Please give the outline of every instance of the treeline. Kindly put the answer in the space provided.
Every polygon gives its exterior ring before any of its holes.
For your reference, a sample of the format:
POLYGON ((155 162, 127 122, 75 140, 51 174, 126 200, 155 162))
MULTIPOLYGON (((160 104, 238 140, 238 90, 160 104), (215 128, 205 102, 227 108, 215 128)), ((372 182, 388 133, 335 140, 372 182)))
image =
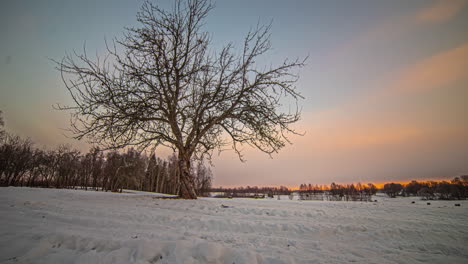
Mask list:
POLYGON ((419 196, 425 199, 430 200, 438 199, 445 200, 460 200, 468 198, 468 175, 462 175, 464 176, 456 177, 450 181, 443 181, 439 182, 433 181, 424 181, 420 182, 416 181, 413 181, 405 185, 397 183, 388 183, 384 185, 383 190, 384 193, 391 197, 402 196, 419 196))
POLYGON ((264 198, 264 195, 267 195, 268 197, 272 197, 275 195, 291 195, 291 190, 285 186, 275 187, 269 187, 247 186, 245 187, 225 188, 221 187, 217 188, 212 188, 210 192, 219 193, 214 195, 217 197, 245 197, 264 198))
POLYGON ((355 184, 342 185, 334 183, 330 185, 323 185, 301 184, 298 191, 300 200, 316 200, 339 201, 371 201, 372 195, 375 195, 378 189, 375 185, 371 183, 367 184, 363 184, 359 183, 355 184))
MULTIPOLYGON (((82 153, 66 145, 62 145, 53 150, 46 150, 35 148, 32 142, 28 139, 24 139, 1 131, 0 138, 0 186, 19 186, 65 188, 78 188, 100 190, 117 192, 126 189, 173 194, 179 194, 181 185, 178 159, 174 154, 166 160, 157 157, 153 154, 148 156, 133 149, 129 149, 125 151, 110 151, 104 152, 94 147, 87 153, 82 153)), ((200 162, 197 166, 193 166, 192 173, 196 186, 197 195, 206 196, 210 190, 213 176, 210 169, 200 162)))

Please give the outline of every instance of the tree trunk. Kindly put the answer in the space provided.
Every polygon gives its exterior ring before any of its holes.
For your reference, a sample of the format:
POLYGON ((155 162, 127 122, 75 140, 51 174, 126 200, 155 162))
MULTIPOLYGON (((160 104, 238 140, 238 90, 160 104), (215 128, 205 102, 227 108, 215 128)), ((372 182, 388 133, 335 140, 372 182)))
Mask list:
POLYGON ((181 176, 182 182, 180 194, 180 197, 184 199, 197 199, 197 195, 195 189, 194 183, 192 178, 190 174, 183 171, 181 176))
POLYGON ((197 195, 195 190, 195 186, 192 175, 190 173, 190 165, 191 167, 190 157, 187 155, 181 155, 179 152, 179 160, 180 176, 181 184, 180 197, 184 199, 197 199, 197 195))

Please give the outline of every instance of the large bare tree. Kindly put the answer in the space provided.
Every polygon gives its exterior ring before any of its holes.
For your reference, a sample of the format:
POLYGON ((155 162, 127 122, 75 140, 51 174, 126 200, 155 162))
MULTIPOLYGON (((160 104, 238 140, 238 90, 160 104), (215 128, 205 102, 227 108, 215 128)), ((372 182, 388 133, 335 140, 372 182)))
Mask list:
POLYGON ((213 150, 231 145, 242 160, 241 146, 247 144, 269 154, 276 152, 288 142, 286 132, 296 132, 289 126, 300 119, 300 111, 297 106, 297 101, 301 96, 294 87, 298 76, 292 72, 303 66, 304 60, 286 60, 278 66, 259 66, 256 60, 270 50, 270 26, 256 26, 246 36, 241 46, 236 48, 231 43, 218 50, 211 49, 210 35, 202 29, 206 17, 213 6, 209 0, 176 0, 172 9, 166 10, 146 0, 137 16, 140 26, 126 29, 124 36, 107 44, 107 54, 103 57, 90 58, 85 52, 68 55, 57 63, 64 82, 74 101, 73 106, 60 106, 60 110, 72 110, 72 131, 77 139, 85 137, 106 148, 119 148, 127 146, 135 146, 141 149, 162 145, 170 147, 178 154, 181 172, 181 197, 193 199, 197 197, 193 178, 190 174, 191 162, 206 155, 210 156, 213 150), (292 110, 286 111, 281 102, 285 96, 295 103, 292 110))

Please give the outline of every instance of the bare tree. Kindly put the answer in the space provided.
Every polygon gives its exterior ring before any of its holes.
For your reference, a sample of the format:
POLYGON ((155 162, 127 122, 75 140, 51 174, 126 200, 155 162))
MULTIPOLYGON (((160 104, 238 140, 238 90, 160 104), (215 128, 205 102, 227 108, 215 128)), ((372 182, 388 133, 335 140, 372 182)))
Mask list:
POLYGON ((383 188, 383 192, 387 194, 389 197, 394 198, 398 195, 399 195, 403 188, 402 184, 396 183, 386 183, 383 188))
POLYGON ((107 53, 104 58, 91 59, 86 53, 69 55, 57 62, 57 68, 61 71, 63 80, 74 101, 73 106, 59 106, 59 110, 72 110, 72 130, 77 140, 84 137, 108 149, 135 146, 141 149, 162 145, 170 147, 177 152, 181 174, 181 197, 192 199, 197 197, 194 180, 190 173, 192 160, 206 156, 210 157, 213 151, 231 145, 242 161, 241 146, 247 144, 269 154, 277 152, 288 142, 286 133, 297 133, 289 126, 300 119, 300 111, 297 106, 297 100, 302 97, 296 90, 295 86, 298 76, 291 72, 305 65, 303 60, 286 60, 278 66, 260 67, 255 61, 270 50, 270 26, 257 26, 246 35, 241 48, 237 50, 232 44, 228 44, 218 51, 210 49, 211 40, 208 33, 202 30, 205 18, 213 6, 209 0, 177 0, 169 12, 146 0, 137 16, 140 27, 127 29, 123 38, 114 40, 111 44, 107 44, 107 53), (285 111, 280 103, 284 97, 291 97, 296 104, 293 110, 285 111))
POLYGON ((210 169, 206 167, 203 161, 199 161, 199 162, 196 167, 194 167, 192 174, 194 178, 197 194, 201 196, 209 196, 209 193, 212 186, 212 177, 213 179, 212 173, 210 169))
POLYGON ((23 139, 18 136, 7 134, 5 137, 3 144, 0 145, 0 185, 8 186, 11 185, 15 186, 16 185, 22 184, 21 180, 24 175, 29 172, 32 165, 33 148, 32 150, 33 143, 28 139, 23 139))

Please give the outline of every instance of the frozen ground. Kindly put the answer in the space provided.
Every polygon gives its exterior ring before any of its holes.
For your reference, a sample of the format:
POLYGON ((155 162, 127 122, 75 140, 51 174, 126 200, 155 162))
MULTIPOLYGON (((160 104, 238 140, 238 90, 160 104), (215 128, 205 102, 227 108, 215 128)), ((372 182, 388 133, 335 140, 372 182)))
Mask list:
POLYGON ((425 201, 412 198, 389 199, 377 196, 378 202, 339 202, 297 201, 270 199, 225 199, 205 198, 194 201, 166 199, 158 199, 147 193, 126 193, 122 194, 88 191, 18 188, 0 188, 0 263, 228 263, 408 263, 468 263, 468 201, 433 201, 427 206, 425 201), (454 203, 461 203, 461 207, 455 207, 454 203))

